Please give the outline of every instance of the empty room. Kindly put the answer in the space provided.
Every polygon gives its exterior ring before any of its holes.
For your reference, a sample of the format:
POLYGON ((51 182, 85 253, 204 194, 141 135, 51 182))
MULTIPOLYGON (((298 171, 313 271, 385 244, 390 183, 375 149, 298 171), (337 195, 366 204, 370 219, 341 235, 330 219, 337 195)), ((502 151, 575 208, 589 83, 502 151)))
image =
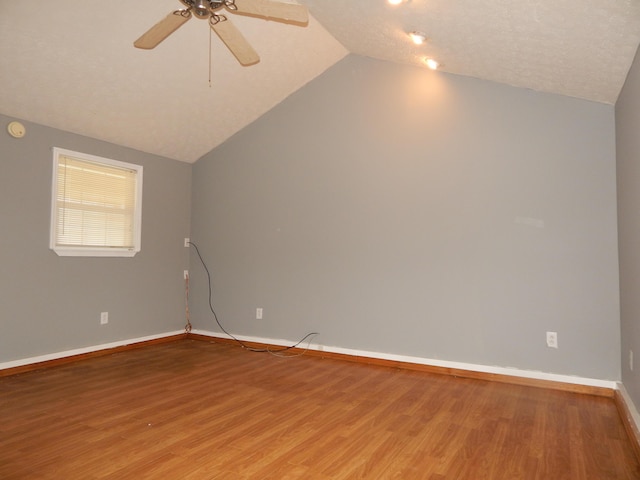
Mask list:
POLYGON ((491 0, 142 0, 27 2, 0 0, 0 409, 0 478, 5 479, 640 479, 640 55, 640 3, 636 0, 499 1, 491 0))

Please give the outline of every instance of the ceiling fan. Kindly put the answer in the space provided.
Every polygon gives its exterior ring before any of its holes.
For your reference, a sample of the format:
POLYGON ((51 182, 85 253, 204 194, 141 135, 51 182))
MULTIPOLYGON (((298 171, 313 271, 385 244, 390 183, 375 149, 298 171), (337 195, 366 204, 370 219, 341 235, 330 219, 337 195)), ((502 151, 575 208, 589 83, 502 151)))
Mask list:
POLYGON ((234 13, 286 22, 296 24, 308 24, 308 12, 306 7, 298 4, 286 1, 268 0, 179 0, 188 8, 174 11, 152 27, 134 42, 135 47, 143 49, 153 49, 194 15, 200 19, 208 19, 211 28, 220 38, 241 64, 246 66, 258 63, 260 59, 258 55, 242 34, 231 22, 223 12, 223 9, 234 13))

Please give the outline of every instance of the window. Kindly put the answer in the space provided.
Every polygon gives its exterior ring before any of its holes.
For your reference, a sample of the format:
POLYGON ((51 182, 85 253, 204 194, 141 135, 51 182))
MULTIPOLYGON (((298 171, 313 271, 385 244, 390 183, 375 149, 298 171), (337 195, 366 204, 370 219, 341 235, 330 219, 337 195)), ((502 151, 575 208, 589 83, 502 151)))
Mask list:
POLYGON ((140 251, 141 234, 142 166, 135 165, 58 148, 53 148, 53 176, 51 230, 50 246, 59 256, 108 256, 131 257, 140 251))

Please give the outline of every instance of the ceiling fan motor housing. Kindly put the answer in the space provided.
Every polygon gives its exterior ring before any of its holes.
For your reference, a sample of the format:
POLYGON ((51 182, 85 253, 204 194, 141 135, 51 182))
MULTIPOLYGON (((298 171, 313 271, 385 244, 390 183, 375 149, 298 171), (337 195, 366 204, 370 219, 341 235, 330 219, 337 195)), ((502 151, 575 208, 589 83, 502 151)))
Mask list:
POLYGON ((207 1, 205 0, 197 0, 194 6, 193 11, 194 15, 199 18, 207 18, 210 14, 209 6, 207 1))
MULTIPOLYGON (((227 4, 224 0, 180 0, 184 5, 188 7, 197 18, 205 19, 213 15, 215 11, 221 8, 227 4)), ((231 4, 234 2, 228 2, 231 4)))

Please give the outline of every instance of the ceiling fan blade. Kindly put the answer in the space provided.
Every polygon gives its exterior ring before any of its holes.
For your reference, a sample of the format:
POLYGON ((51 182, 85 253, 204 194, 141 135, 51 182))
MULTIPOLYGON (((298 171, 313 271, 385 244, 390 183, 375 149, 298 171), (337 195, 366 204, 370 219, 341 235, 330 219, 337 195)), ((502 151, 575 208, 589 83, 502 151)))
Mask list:
POLYGON ((289 22, 293 22, 305 24, 308 23, 308 11, 305 6, 295 3, 290 3, 285 1, 267 0, 235 0, 235 4, 237 8, 237 12, 240 13, 289 22))
POLYGON ((143 49, 152 49, 154 48, 187 21, 191 18, 191 12, 187 10, 178 10, 171 13, 152 27, 134 42, 135 47, 143 49))
POLYGON ((258 63, 260 59, 257 53, 237 28, 227 19, 210 25, 211 27, 237 59, 241 65, 248 66, 258 63))

